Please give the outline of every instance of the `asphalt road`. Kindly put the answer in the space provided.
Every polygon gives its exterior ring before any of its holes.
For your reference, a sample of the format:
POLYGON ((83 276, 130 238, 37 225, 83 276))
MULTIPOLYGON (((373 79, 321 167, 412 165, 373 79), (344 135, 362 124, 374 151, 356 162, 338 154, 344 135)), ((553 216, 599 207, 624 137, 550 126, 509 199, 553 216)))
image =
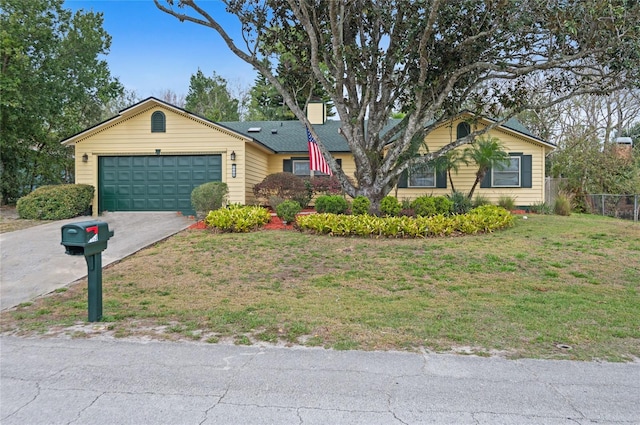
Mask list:
POLYGON ((286 348, 89 339, 28 339, 1 337, 0 422, 4 425, 21 424, 325 424, 564 424, 640 424, 640 363, 623 364, 563 361, 517 360, 423 353, 336 351, 320 349, 286 348))

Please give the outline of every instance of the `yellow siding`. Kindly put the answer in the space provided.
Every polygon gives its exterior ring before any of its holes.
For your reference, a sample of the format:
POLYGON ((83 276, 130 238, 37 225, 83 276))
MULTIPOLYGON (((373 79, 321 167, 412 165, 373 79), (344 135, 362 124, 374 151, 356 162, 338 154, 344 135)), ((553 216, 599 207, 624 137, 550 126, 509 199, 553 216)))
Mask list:
MULTIPOLYGON (((229 201, 233 203, 245 203, 245 189, 244 158, 245 140, 231 133, 160 106, 155 106, 132 116, 122 121, 116 121, 110 126, 88 135, 75 143, 76 169, 76 183, 90 184, 98 188, 98 156, 109 155, 154 155, 158 148, 162 155, 221 154, 223 158, 222 165, 222 179, 229 185, 229 201), (164 112, 166 119, 166 133, 154 133, 150 131, 151 114, 158 110, 164 112), (236 179, 231 177, 231 161, 228 154, 235 150, 237 156, 236 161, 238 171, 236 179), (82 156, 86 153, 90 157, 87 163, 82 162, 82 156)), ((97 194, 93 203, 93 211, 98 213, 97 194)))
MULTIPOLYGON (((284 154, 270 155, 268 159, 268 174, 278 173, 283 171, 283 160, 294 158, 308 158, 308 153, 295 154, 284 154)), ((346 175, 352 178, 355 178, 355 163, 352 154, 335 154, 333 158, 342 160, 342 168, 346 175)))
MULTIPOLYGON (((479 183, 473 195, 482 195, 495 204, 501 196, 508 196, 513 197, 519 206, 527 206, 544 201, 544 192, 545 148, 541 145, 532 142, 511 132, 500 129, 494 129, 488 134, 499 139, 507 152, 517 152, 532 156, 532 188, 480 188, 479 183)), ((455 139, 455 131, 458 121, 451 126, 445 126, 438 128, 429 135, 426 140, 429 151, 434 152, 455 139)), ((452 178, 456 190, 464 193, 468 193, 475 179, 476 167, 472 164, 468 166, 462 164, 457 174, 453 173, 452 178)), ((402 199, 414 199, 425 194, 444 195, 451 193, 451 186, 447 180, 447 188, 405 188, 397 189, 397 198, 402 199)), ((457 149, 463 150, 465 145, 457 149)))
POLYGON ((246 192, 245 204, 252 204, 256 202, 253 192, 253 188, 256 184, 261 182, 268 174, 268 165, 269 155, 262 151, 248 144, 245 152, 246 158, 245 165, 246 163, 245 194, 246 192))

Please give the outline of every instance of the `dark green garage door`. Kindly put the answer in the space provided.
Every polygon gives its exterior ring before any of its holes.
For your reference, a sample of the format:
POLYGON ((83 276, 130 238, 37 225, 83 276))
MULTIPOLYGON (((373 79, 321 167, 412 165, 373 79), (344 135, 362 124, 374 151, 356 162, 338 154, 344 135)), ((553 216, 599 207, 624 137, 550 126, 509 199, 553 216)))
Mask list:
POLYGON ((222 181, 221 155, 195 155, 193 156, 107 156, 99 157, 99 211, 179 211, 185 214, 193 214, 190 198, 192 189, 204 183, 212 181, 222 181))

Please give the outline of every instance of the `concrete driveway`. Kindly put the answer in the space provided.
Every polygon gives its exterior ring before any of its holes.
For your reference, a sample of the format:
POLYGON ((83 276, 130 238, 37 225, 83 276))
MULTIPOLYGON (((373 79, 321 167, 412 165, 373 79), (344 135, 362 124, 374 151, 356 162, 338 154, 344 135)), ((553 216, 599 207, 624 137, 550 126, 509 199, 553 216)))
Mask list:
MULTIPOLYGON (((57 221, 22 230, 0 234, 0 310, 5 310, 67 285, 87 275, 87 266, 83 256, 71 256, 65 254, 65 249, 61 244, 61 228, 64 224, 92 220, 92 217, 78 217, 73 219, 57 221)), ((151 212, 131 213, 119 212, 117 213, 106 213, 96 220, 107 222, 110 230, 114 230, 114 237, 109 240, 107 249, 102 254, 103 267, 126 257, 152 244, 175 234, 193 224, 194 221, 173 212, 151 212)))

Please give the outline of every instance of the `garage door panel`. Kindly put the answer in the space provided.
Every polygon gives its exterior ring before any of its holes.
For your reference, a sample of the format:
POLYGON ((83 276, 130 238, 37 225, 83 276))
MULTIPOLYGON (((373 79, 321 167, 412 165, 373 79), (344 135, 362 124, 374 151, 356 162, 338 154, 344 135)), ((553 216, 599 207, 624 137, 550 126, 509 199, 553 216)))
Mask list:
POLYGON ((191 186, 191 185, 182 184, 178 184, 177 187, 177 194, 182 196, 186 195, 190 196, 191 193, 193 189, 191 186))
POLYGON ((147 187, 147 191, 148 195, 160 195, 161 193, 161 186, 159 185, 148 185, 147 187))
POLYGON ((147 180, 150 182, 158 182, 162 181, 162 175, 161 171, 160 171, 151 170, 147 171, 147 180))
POLYGON ((190 195, 193 188, 210 181, 222 181, 222 163, 220 155, 194 155, 192 156, 140 156, 118 157, 99 157, 99 211, 179 211, 192 214, 190 195))

